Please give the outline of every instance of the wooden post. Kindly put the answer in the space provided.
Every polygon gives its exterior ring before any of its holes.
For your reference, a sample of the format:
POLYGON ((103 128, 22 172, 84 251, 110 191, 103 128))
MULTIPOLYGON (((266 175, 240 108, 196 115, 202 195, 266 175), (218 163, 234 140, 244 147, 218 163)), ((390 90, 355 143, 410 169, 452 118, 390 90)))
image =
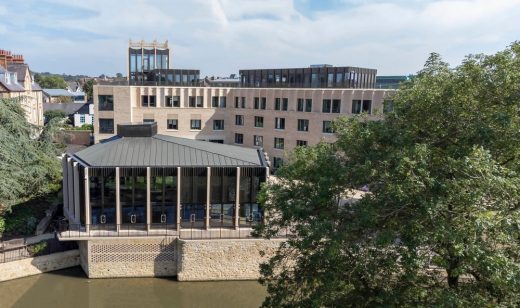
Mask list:
POLYGON ((211 171, 211 167, 207 167, 207 179, 206 198, 206 215, 205 224, 206 230, 208 230, 210 226, 210 185, 211 171))
POLYGON ((147 166, 146 171, 146 219, 147 229, 149 232, 151 225, 151 187, 150 183, 151 177, 151 168, 147 166))
POLYGON ((234 220, 235 229, 238 229, 240 225, 239 226, 240 220, 239 222, 240 200, 240 167, 237 167, 236 170, 236 184, 235 203, 235 222, 234 220))
POLYGON ((120 167, 116 167, 115 170, 115 174, 116 180, 115 178, 116 200, 116 229, 118 233, 120 231, 121 219, 121 207, 120 198, 121 200, 120 193, 120 167))
POLYGON ((180 219, 181 207, 181 167, 177 167, 177 200, 176 215, 177 231, 180 232, 181 226, 180 228, 181 217, 180 219))

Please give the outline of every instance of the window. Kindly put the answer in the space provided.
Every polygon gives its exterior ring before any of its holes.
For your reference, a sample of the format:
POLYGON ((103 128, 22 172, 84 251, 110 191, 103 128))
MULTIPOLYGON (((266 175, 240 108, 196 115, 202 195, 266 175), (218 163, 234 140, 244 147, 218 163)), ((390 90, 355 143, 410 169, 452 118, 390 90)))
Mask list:
POLYGON ((219 107, 219 97, 217 96, 212 96, 212 107, 216 108, 219 107))
POLYGON ((239 133, 235 133, 235 143, 238 144, 243 144, 243 134, 239 133))
POLYGON ((285 118, 275 118, 275 129, 281 129, 281 130, 285 129, 285 118))
POLYGON ((332 113, 340 113, 341 105, 341 100, 335 99, 333 100, 332 101, 332 113))
POLYGON ((220 97, 220 101, 219 105, 220 103, 219 107, 222 108, 226 108, 226 100, 227 100, 226 96, 220 96, 219 99, 220 97))
POLYGON ((283 164, 283 159, 279 157, 273 157, 273 169, 276 170, 282 166, 283 164))
POLYGON ((98 100, 99 104, 98 106, 98 110, 108 111, 112 111, 113 109, 113 96, 111 95, 98 95, 98 100))
POLYGON ((203 106, 203 96, 189 96, 189 107, 196 108, 202 108, 203 106))
POLYGON ((323 121, 323 128, 322 132, 325 133, 333 133, 332 124, 332 122, 330 121, 323 121))
POLYGON ((81 124, 84 124, 85 122, 85 116, 83 113, 81 116, 80 114, 79 120, 81 124))
POLYGON ((383 113, 388 113, 393 112, 394 108, 394 101, 392 100, 384 100, 383 105, 383 113))
POLYGON ((167 129, 170 130, 178 130, 178 120, 176 119, 168 119, 167 122, 167 129))
POLYGON ((100 118, 99 121, 99 132, 101 133, 110 134, 114 133, 114 120, 112 119, 108 119, 100 118))
POLYGON ((243 126, 244 124, 244 116, 242 115, 235 115, 235 125, 239 126, 243 126))
POLYGON ((254 119, 254 127, 256 127, 260 128, 264 126, 264 118, 260 116, 255 116, 254 119))
POLYGON ((193 130, 201 130, 201 120, 197 120, 193 119, 190 122, 190 129, 193 130))
POLYGON ((357 114, 364 113, 371 114, 371 100, 353 100, 352 103, 352 112, 353 114, 357 114))
POLYGON ((297 101, 297 111, 300 112, 312 112, 312 99, 307 99, 299 98, 297 101))
POLYGON ((275 110, 280 110, 287 111, 288 109, 288 98, 275 98, 275 110))
POLYGON ((165 96, 165 107, 180 107, 180 96, 165 96))
POLYGON ((312 112, 312 99, 306 99, 305 102, 305 112, 312 112))
POLYGON ((307 146, 307 141, 301 140, 297 140, 296 143, 297 146, 307 146))
POLYGON ((325 113, 330 113, 331 111, 331 100, 329 99, 324 99, 322 103, 322 112, 325 113))
POLYGON ((309 120, 305 119, 298 119, 298 131, 307 132, 309 131, 309 120))
POLYGON ((246 108, 246 98, 244 97, 235 97, 235 108, 246 108))
POLYGON ((255 97, 254 100, 254 109, 261 109, 265 110, 266 108, 266 97, 255 97))
POLYGON ((214 120, 213 123, 213 130, 224 130, 224 120, 214 120))
POLYGON ((142 107, 156 107, 156 96, 154 95, 142 95, 141 98, 142 107))
POLYGON ((254 136, 254 144, 255 146, 259 146, 262 147, 263 145, 263 136, 255 135, 254 136))
POLYGON ((284 138, 279 138, 275 137, 274 140, 274 148, 277 149, 284 149, 284 138))
POLYGON ((153 123, 156 121, 152 118, 143 118, 143 123, 153 123))

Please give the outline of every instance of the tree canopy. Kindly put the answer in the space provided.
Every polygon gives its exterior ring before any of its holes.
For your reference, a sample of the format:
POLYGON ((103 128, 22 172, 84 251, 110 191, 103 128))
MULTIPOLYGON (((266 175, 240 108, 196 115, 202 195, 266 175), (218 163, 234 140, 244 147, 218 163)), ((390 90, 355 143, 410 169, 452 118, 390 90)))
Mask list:
POLYGON ((338 119, 334 124, 337 141, 306 148, 297 148, 277 174, 279 180, 265 186, 260 198, 271 218, 256 233, 268 238, 284 228, 289 228, 293 234, 280 248, 275 256, 261 266, 262 282, 267 286, 269 294, 264 303, 265 307, 319 306, 518 306, 520 302, 520 114, 520 43, 516 43, 494 55, 469 55, 457 68, 451 68, 436 54, 432 54, 421 71, 393 95, 394 110, 378 120, 370 121, 364 116, 338 119), (366 185, 370 190, 355 202, 341 202, 353 191, 366 185))
POLYGON ((53 191, 59 188, 61 177, 61 166, 57 158, 58 152, 52 141, 56 128, 54 121, 47 125, 38 137, 38 129, 27 122, 24 111, 18 99, 0 99, 0 213, 0 217, 14 205, 25 200, 53 191))
POLYGON ((46 76, 38 74, 36 74, 35 77, 35 81, 39 84, 41 88, 48 89, 66 89, 67 85, 63 77, 54 75, 46 76))
POLYGON ((83 85, 83 89, 87 96, 87 100, 90 101, 94 100, 93 99, 93 87, 96 83, 97 82, 93 79, 88 79, 83 85))

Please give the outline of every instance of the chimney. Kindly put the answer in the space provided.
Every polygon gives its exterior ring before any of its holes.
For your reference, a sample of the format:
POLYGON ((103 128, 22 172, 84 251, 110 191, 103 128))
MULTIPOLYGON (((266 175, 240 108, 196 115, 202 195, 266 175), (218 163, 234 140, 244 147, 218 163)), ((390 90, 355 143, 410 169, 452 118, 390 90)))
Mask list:
POLYGON ((0 49, 0 66, 6 69, 7 67, 6 51, 2 49, 1 51, 0 49))

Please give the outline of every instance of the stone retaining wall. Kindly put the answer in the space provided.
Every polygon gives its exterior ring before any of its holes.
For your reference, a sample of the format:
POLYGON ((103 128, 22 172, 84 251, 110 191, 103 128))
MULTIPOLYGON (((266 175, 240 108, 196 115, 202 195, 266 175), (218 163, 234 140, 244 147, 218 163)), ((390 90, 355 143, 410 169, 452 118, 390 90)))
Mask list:
POLYGON ((105 239, 83 241, 79 244, 81 257, 81 266, 89 278, 135 277, 150 277, 173 276, 177 274, 176 246, 175 238, 166 238, 109 239, 105 239))
POLYGON ((80 264, 79 257, 79 250, 71 250, 68 251, 42 256, 24 259, 0 264, 0 282, 47 272, 72 267, 80 264))
POLYGON ((259 278, 259 265, 273 255, 280 244, 284 240, 276 239, 269 240, 259 239, 225 239, 220 240, 178 240, 179 255, 178 262, 178 272, 177 277, 179 281, 196 281, 219 280, 254 280, 259 278), (264 257, 260 256, 261 251, 265 252, 264 257))

